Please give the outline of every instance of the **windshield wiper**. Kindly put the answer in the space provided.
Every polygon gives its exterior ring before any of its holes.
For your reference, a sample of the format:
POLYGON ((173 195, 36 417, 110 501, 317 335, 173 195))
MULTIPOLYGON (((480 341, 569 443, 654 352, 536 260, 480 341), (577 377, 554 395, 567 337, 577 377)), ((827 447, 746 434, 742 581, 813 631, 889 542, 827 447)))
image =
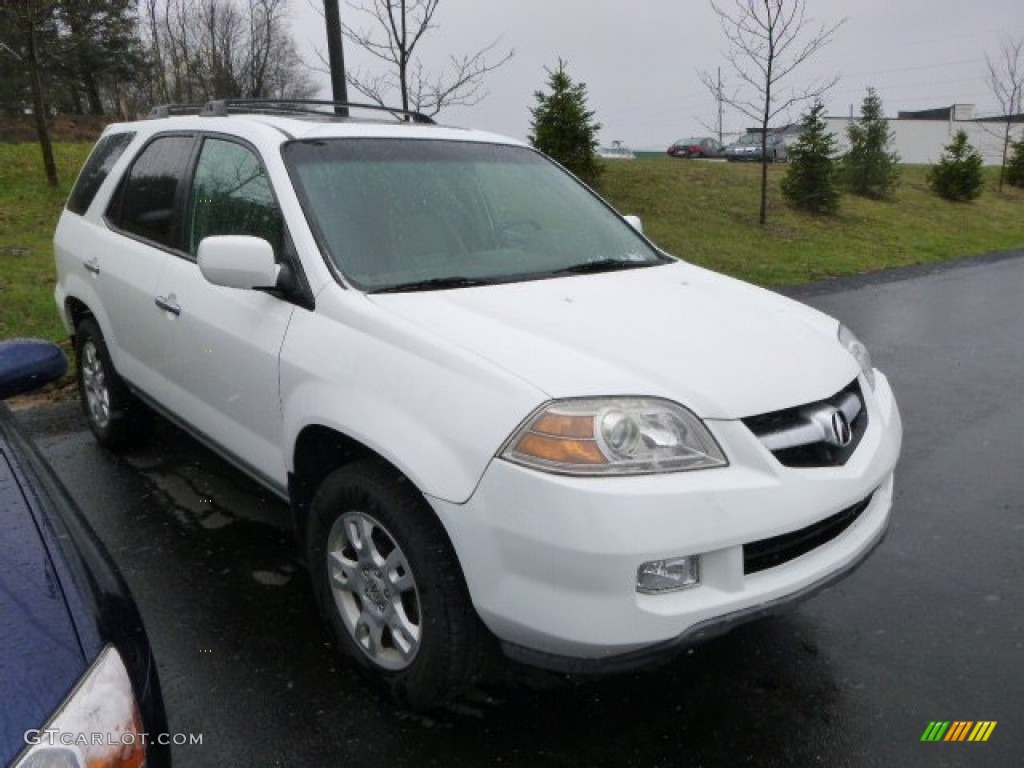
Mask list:
POLYGON ((493 284, 496 281, 480 278, 472 278, 459 276, 434 278, 408 282, 368 291, 373 294, 382 293, 425 291, 478 286, 493 284))
POLYGON ((633 259, 607 258, 582 263, 555 270, 548 273, 553 275, 562 274, 580 274, 604 272, 654 266, 661 262, 641 261, 633 259))

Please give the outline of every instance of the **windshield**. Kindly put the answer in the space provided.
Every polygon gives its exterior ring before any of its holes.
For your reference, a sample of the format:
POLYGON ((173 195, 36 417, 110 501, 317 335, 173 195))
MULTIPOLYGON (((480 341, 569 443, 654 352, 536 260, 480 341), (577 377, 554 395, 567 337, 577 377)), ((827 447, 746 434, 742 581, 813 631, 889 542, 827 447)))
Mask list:
POLYGON ((762 141, 762 138, 760 134, 745 134, 735 143, 738 145, 761 145, 762 141))
POLYGON ((670 262, 581 184, 537 152, 522 147, 454 141, 361 138, 297 141, 286 145, 283 155, 309 220, 333 264, 356 286, 368 291, 456 287, 659 264, 670 262))

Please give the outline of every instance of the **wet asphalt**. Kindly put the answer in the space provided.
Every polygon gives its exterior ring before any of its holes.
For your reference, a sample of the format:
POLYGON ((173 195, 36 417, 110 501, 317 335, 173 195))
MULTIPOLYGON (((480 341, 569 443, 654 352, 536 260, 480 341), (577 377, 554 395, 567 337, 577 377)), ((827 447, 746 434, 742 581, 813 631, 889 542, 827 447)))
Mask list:
POLYGON ((445 710, 426 716, 400 712, 334 653, 318 618, 306 575, 295 554, 286 507, 165 422, 147 448, 118 456, 97 448, 72 402, 18 412, 119 563, 141 607, 157 655, 172 732, 202 734, 202 745, 177 748, 176 765, 188 768, 210 766, 531 766, 1024 766, 1024 252, 934 268, 916 268, 807 286, 790 293, 840 319, 857 331, 891 381, 901 406, 906 431, 890 535, 854 575, 784 615, 752 624, 697 647, 655 671, 598 680, 575 680, 515 667, 445 710), (933 720, 992 720, 998 723, 987 743, 921 743, 921 735, 933 720))

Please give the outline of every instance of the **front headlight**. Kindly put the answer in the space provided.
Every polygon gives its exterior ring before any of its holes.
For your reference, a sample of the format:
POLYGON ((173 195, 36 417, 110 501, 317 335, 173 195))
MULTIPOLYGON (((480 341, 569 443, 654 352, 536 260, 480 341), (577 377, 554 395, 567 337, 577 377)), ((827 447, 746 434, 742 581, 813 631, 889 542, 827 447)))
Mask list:
POLYGON ((858 363, 868 382, 872 389, 874 389, 875 383, 874 369, 870 354, 865 346, 850 329, 840 323, 838 331, 838 339, 844 348, 846 348, 858 363))
POLYGON ((683 471, 727 466, 728 462, 714 438, 695 415, 676 403, 656 398, 607 397, 555 401, 540 409, 507 442, 500 455, 510 461, 544 471, 574 475, 628 475, 683 471))
POLYGON ((32 745, 14 764, 13 768, 139 768, 145 765, 146 755, 143 726, 127 671, 117 650, 108 645, 46 727, 26 734, 26 741, 32 745))

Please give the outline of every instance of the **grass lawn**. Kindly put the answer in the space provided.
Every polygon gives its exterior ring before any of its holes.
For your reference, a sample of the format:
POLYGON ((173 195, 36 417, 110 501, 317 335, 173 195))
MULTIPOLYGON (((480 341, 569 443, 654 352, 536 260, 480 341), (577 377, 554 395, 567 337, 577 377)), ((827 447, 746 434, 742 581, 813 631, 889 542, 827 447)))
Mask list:
MULTIPOLYGON (((995 169, 987 169, 988 185, 981 199, 971 204, 952 204, 935 197, 925 188, 925 167, 903 166, 901 184, 891 201, 877 202, 844 195, 839 216, 823 218, 796 213, 783 204, 778 188, 786 166, 770 167, 770 223, 763 229, 756 224, 759 166, 683 160, 660 157, 608 163, 599 189, 621 212, 641 215, 648 235, 667 251, 688 260, 762 285, 777 286, 886 268, 949 259, 1024 246, 1024 190, 1008 188, 1002 195, 995 193, 995 169)), ((64 200, 90 145, 84 143, 55 144, 61 187, 55 191, 46 188, 38 147, 34 144, 0 144, 0 337, 36 336, 58 341, 65 336, 52 301, 54 278, 51 237, 64 200)))
POLYGON ((53 301, 55 277, 52 244, 54 228, 71 186, 91 147, 88 143, 55 144, 54 149, 61 185, 54 191, 46 185, 40 151, 37 144, 0 144, 0 338, 23 336, 41 337, 56 341, 66 337, 53 301))
POLYGON ((995 192, 998 168, 986 168, 986 189, 976 202, 964 204, 950 203, 932 194, 925 185, 926 166, 901 166, 901 181, 891 201, 874 201, 843 194, 838 216, 822 217, 795 212, 784 203, 778 187, 787 166, 769 166, 769 223, 763 228, 757 224, 760 165, 681 160, 665 157, 607 164, 599 189, 620 212, 641 215, 648 236, 667 251, 686 260, 762 285, 779 286, 906 265, 945 260, 1024 246, 1024 190, 1005 186, 1002 194, 995 192))

